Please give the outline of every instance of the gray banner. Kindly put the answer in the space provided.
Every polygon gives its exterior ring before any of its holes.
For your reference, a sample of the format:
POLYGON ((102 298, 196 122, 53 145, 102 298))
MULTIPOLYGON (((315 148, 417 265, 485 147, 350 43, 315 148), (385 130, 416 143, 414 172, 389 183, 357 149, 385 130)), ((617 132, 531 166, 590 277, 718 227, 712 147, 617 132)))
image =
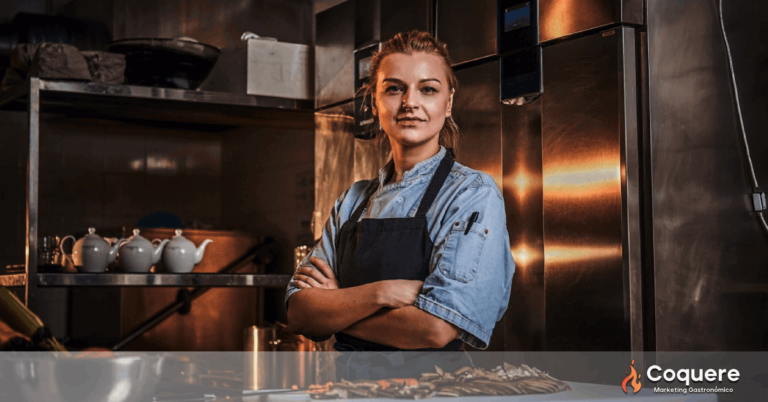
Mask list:
POLYGON ((308 401, 318 397, 355 399, 406 398, 430 398, 435 400, 512 401, 579 400, 613 401, 626 400, 680 401, 745 401, 764 400, 768 383, 767 352, 689 352, 632 354, 628 352, 453 352, 449 353, 355 352, 171 352, 164 353, 90 352, 55 353, 40 352, 0 352, 0 401, 90 402, 148 401, 308 401))

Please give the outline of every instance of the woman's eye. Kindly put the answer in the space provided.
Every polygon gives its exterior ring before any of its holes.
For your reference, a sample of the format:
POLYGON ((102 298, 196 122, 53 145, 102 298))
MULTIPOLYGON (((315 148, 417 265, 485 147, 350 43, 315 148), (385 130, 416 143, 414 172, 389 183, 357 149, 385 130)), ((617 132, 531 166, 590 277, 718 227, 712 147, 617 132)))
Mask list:
POLYGON ((438 91, 433 87, 427 86, 429 87, 426 87, 422 88, 422 91, 429 93, 434 93, 438 91))
POLYGON ((386 89, 386 92, 395 92, 400 90, 400 87, 396 86, 391 86, 386 89))

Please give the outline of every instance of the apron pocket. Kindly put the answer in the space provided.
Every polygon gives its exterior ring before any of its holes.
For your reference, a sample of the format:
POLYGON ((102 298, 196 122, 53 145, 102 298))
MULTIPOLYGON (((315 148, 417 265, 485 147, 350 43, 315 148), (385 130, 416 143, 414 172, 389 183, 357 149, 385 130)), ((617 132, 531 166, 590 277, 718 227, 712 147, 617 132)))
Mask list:
POLYGON ((465 236, 466 222, 452 228, 445 243, 443 253, 438 264, 438 268, 443 275, 449 278, 463 282, 471 282, 475 276, 486 236, 481 230, 479 225, 473 228, 465 236))

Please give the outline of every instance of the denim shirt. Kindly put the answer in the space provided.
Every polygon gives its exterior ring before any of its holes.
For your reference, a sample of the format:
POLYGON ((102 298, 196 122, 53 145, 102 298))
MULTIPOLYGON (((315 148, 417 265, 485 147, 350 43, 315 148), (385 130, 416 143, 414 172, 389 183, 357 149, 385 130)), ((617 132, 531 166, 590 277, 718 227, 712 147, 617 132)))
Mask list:
MULTIPOLYGON (((480 350, 487 348, 495 323, 501 319, 507 307, 515 268, 510 249, 503 198, 498 186, 490 176, 462 165, 456 162, 427 214, 428 230, 433 247, 428 276, 414 306, 453 324, 460 329, 459 339, 480 350), (480 214, 465 234, 471 216, 475 211, 480 214)), ((361 217, 379 219, 415 216, 420 202, 433 175, 446 152, 442 146, 438 153, 405 172, 401 181, 379 186, 361 217)), ((308 259, 313 256, 325 260, 336 274, 340 265, 337 251, 339 231, 365 197, 365 191, 371 180, 363 180, 355 183, 338 198, 323 229, 322 237, 302 262, 302 266, 312 266, 308 259)), ((394 163, 391 159, 379 172, 379 183, 385 183, 394 163)), ((287 287, 286 306, 291 295, 300 290, 292 279, 287 287)), ((314 340, 324 340, 330 337, 309 337, 314 340)))

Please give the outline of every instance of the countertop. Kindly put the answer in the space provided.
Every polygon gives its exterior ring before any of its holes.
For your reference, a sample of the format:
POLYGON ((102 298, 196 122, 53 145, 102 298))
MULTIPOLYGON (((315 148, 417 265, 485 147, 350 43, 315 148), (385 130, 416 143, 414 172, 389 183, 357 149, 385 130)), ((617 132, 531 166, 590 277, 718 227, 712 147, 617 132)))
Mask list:
MULTIPOLYGON (((452 398, 448 397, 438 397, 427 400, 435 402, 503 402, 575 401, 620 401, 627 402, 630 396, 632 402, 673 402, 692 401, 701 402, 718 401, 717 394, 694 394, 690 395, 676 394, 654 394, 652 385, 644 387, 636 394, 629 396, 623 392, 620 386, 613 386, 585 383, 567 382, 571 390, 554 394, 547 394, 512 396, 485 396, 452 398)), ((265 396, 245 397, 242 401, 277 402, 287 402, 320 401, 311 398, 305 393, 292 393, 288 394, 278 394, 265 396)), ((384 400, 391 401, 395 399, 375 398, 377 399, 348 399, 344 401, 369 402, 384 400)))

